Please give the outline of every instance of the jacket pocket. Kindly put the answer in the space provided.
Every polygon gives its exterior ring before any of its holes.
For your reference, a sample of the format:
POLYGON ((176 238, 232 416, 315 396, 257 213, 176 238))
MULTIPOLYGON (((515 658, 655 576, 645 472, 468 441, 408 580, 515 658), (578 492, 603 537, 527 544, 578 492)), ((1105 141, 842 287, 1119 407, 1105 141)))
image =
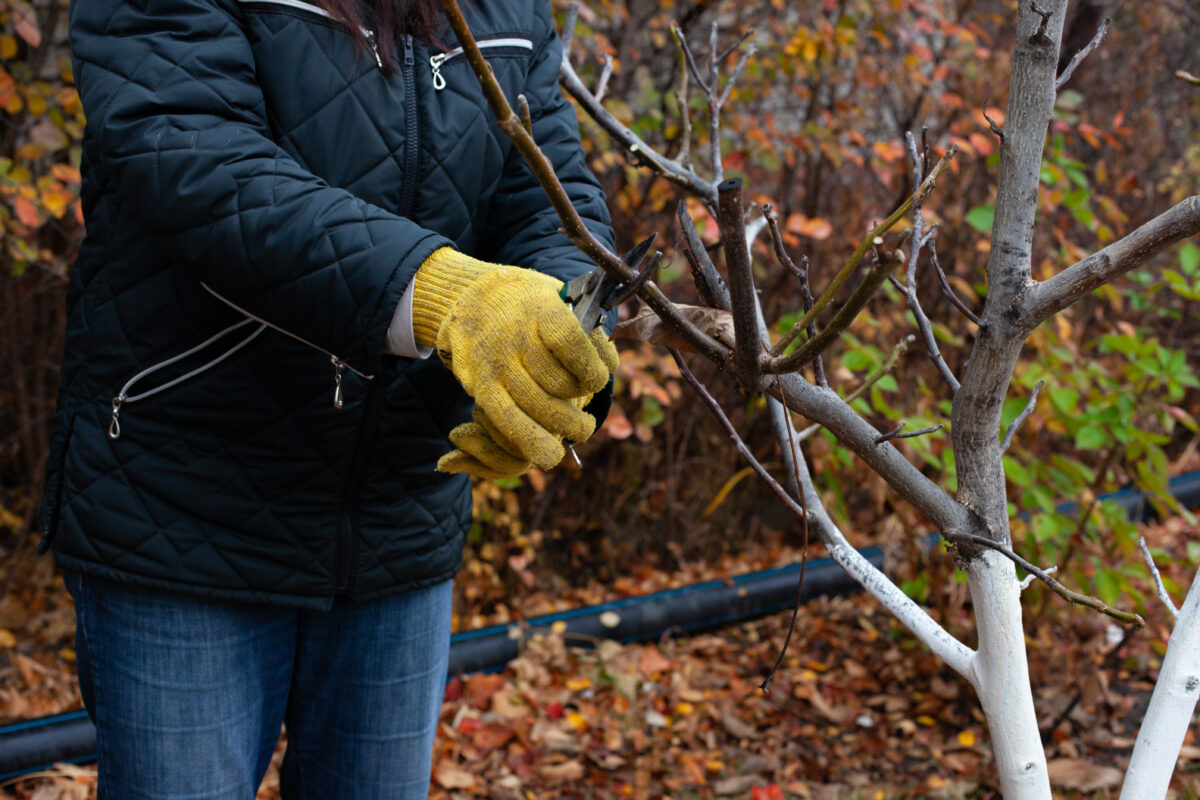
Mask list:
POLYGON ((110 424, 108 430, 109 438, 115 440, 121 437, 120 413, 124 407, 169 390, 210 370, 248 345, 268 328, 265 323, 257 323, 252 319, 244 319, 215 332, 196 345, 175 355, 147 366, 128 379, 113 398, 110 424), (181 362, 188 362, 181 367, 184 371, 180 374, 173 372, 161 376, 162 371, 181 362))
MULTIPOLYGON (((497 37, 477 41, 477 45, 481 51, 493 56, 497 56, 505 54, 515 55, 533 51, 533 43, 530 39, 521 37, 497 37)), ((429 59, 429 63, 434 89, 439 92, 446 88, 447 84, 445 77, 441 73, 441 69, 444 64, 458 58, 463 55, 464 50, 461 46, 449 51, 432 55, 429 59)))

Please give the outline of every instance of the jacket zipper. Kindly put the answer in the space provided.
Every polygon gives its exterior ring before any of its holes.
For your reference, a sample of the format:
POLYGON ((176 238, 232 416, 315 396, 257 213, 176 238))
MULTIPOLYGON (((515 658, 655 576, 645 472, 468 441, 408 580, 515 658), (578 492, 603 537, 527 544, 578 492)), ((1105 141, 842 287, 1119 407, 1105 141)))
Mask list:
POLYGON ((267 324, 260 324, 245 337, 216 357, 196 368, 167 382, 136 394, 129 393, 137 383, 156 372, 174 364, 199 352, 232 332, 253 324, 254 320, 245 319, 220 331, 199 344, 183 352, 143 369, 126 381, 112 401, 111 419, 108 434, 109 438, 115 440, 121 437, 120 412, 123 406, 140 401, 167 390, 196 376, 212 368, 249 344, 267 328, 267 324))
MULTIPOLYGON (((237 0, 243 4, 257 4, 276 5, 304 11, 326 19, 339 21, 328 12, 319 6, 298 0, 237 0)), ((383 70, 383 63, 378 46, 375 32, 362 26, 360 30, 367 40, 371 48, 378 67, 383 70)))
MULTIPOLYGON (((447 83, 440 71, 441 67, 448 61, 460 55, 465 51, 461 46, 449 51, 432 55, 429 60, 434 89, 440 91, 446 87, 447 83)), ((481 49, 505 47, 532 50, 534 45, 531 40, 522 38, 496 38, 477 42, 477 46, 481 49)))
MULTIPOLYGON (((352 597, 356 572, 354 559, 355 541, 360 525, 359 503, 364 473, 369 453, 369 445, 375 440, 380 418, 383 387, 380 381, 373 381, 367 392, 362 420, 345 481, 338 515, 334 562, 335 582, 335 596, 352 597)), ((405 121, 406 129, 404 169, 398 212, 400 216, 411 217, 415 202, 420 149, 420 131, 415 80, 415 62, 413 38, 407 34, 404 38, 404 51, 402 73, 405 86, 405 121)))

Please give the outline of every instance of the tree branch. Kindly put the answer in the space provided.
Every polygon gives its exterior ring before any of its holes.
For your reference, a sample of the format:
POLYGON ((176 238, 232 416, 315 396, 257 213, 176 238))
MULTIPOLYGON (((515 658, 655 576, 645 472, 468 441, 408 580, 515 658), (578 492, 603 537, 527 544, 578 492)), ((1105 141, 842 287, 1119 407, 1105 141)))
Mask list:
POLYGON ((1056 80, 1056 89, 1061 89, 1070 79, 1076 69, 1083 60, 1094 51, 1108 34, 1112 19, 1106 17, 1093 37, 1086 46, 1074 55, 1063 72, 1056 80))
MULTIPOLYGON (((810 287, 809 279, 808 258, 804 257, 802 267, 797 266, 787 253, 784 244, 777 217, 773 204, 765 204, 762 209, 769 227, 774 251, 779 262, 800 282, 802 305, 805 315, 811 310, 814 302, 810 287)), ((814 379, 818 386, 828 387, 828 383, 824 370, 822 358, 819 354, 813 362, 814 379)), ((811 339, 816 333, 815 321, 811 321, 806 328, 806 335, 811 339)))
MULTIPOLYGON (((715 399, 691 372, 678 351, 670 350, 681 373, 716 418, 740 454, 792 513, 812 523, 825 546, 831 558, 867 590, 939 658, 961 675, 968 676, 975 654, 943 628, 850 545, 824 510, 803 459, 795 459, 795 467, 807 508, 801 507, 761 464, 743 441, 715 399)), ((796 376, 780 376, 780 385, 796 376)))
POLYGON ((1119 240, 1033 287, 1023 305, 1022 312, 1026 327, 1030 329, 1102 285, 1136 268, 1173 243, 1200 233, 1200 194, 1186 199, 1138 228, 1119 240))
POLYGON ((1028 403, 1022 411, 1009 427, 1004 436, 1000 446, 1001 453, 1006 452, 1009 448, 1017 431, 1024 422, 1028 419, 1035 407, 1039 392, 1043 388, 1045 381, 1040 379, 1032 389, 1028 403))
POLYGON ((1012 551, 1008 546, 983 537, 970 534, 950 534, 945 537, 953 542, 968 542, 984 548, 992 550, 1004 556, 1023 569, 1034 575, 1056 593, 1072 604, 1089 607, 1123 623, 1143 628, 1146 622, 1140 615, 1115 609, 1096 598, 1073 591, 1064 586, 1048 573, 1012 551))
POLYGON ((713 263, 688 211, 686 201, 680 200, 677 206, 677 216, 684 239, 683 251, 691 269, 694 282, 702 301, 710 307, 730 311, 732 306, 728 287, 713 263))
POLYGON ((718 187, 719 199, 719 222, 729 283, 735 334, 734 362, 737 376, 743 387, 752 392, 758 382, 759 374, 758 359, 763 347, 758 335, 755 288, 745 229, 741 179, 736 178, 721 182, 718 187))
POLYGON ((1144 536, 1139 536, 1138 544, 1143 556, 1144 560, 1148 567, 1154 580, 1159 598, 1174 619, 1178 617, 1179 612, 1166 589, 1159 570, 1147 545, 1144 536))
POLYGON ((950 285, 947 277, 940 265, 935 244, 931 242, 930 246, 931 262, 939 279, 940 285, 944 293, 954 306, 969 320, 977 326, 982 324, 980 318, 967 306, 950 285))

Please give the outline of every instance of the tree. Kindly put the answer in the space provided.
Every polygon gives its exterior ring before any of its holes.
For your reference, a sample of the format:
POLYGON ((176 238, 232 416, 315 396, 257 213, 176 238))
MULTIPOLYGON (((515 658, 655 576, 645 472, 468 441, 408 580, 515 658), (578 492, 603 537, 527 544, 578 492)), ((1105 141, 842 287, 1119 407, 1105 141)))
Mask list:
MULTIPOLYGON (((1000 154, 986 300, 977 318, 978 332, 960 379, 944 361, 914 285, 921 251, 934 243, 922 215, 923 203, 954 156, 954 149, 930 169, 928 150, 909 134, 905 143, 913 165, 912 195, 863 239, 835 277, 782 338, 772 344, 758 299, 749 246, 763 225, 748 226, 740 179, 723 180, 718 115, 746 61, 744 55, 722 90, 714 25, 707 76, 678 32, 680 97, 686 99, 688 75, 702 87, 708 100, 712 180, 703 179, 688 161, 687 139, 674 159, 659 153, 615 118, 581 82, 564 55, 562 83, 588 113, 646 167, 695 196, 719 222, 729 286, 723 285, 683 206, 679 215, 693 276, 709 306, 731 313, 733 337, 723 337, 712 316, 673 304, 652 281, 641 281, 637 295, 658 317, 663 329, 736 380, 744 392, 767 396, 789 477, 786 490, 760 465, 719 406, 674 350, 680 369, 724 425, 734 445, 846 569, 925 644, 975 688, 988 722, 1004 794, 1013 798, 1050 798, 1050 783, 1034 712, 1021 619, 1019 565, 1071 602, 1090 606, 1130 625, 1142 618, 1067 588, 1013 551, 1003 456, 1026 412, 1000 437, 1002 409, 1024 342, 1043 321, 1200 229, 1200 197, 1192 196, 1120 239, 1045 280, 1034 280, 1032 245, 1044 148, 1058 90, 1103 36, 1103 30, 1058 74, 1059 52, 1067 0, 1021 0, 1013 48, 1009 100, 1002 127, 992 122, 1000 154), (891 581, 855 553, 824 508, 791 427, 790 409, 828 430, 940 530, 967 574, 980 644, 974 651, 948 633, 891 581), (926 349, 953 398, 951 424, 958 489, 953 497, 912 465, 892 444, 898 438, 926 434, 932 430, 905 432, 903 423, 882 435, 827 385, 820 364, 821 354, 846 329, 880 285, 894 280, 915 318, 926 349), (815 326, 840 287, 858 275, 858 286, 822 329, 815 326), (906 215, 913 220, 899 250, 884 235, 906 215), (892 275, 903 264, 903 282, 892 275), (800 371, 812 365, 811 381, 800 371)), ((1164 665, 1127 774, 1123 797, 1162 797, 1200 689, 1200 681, 1185 668, 1200 656, 1200 590, 1193 590, 1179 613, 1164 665)), ((578 219, 519 115, 513 112, 472 39, 455 0, 441 0, 502 127, 531 166, 551 198, 569 236, 612 277, 628 284, 640 277, 592 237, 578 219)), ((807 296, 807 272, 787 258, 776 218, 766 213, 779 260, 790 267, 807 296)), ((1026 410, 1038 400, 1035 387, 1026 410)))

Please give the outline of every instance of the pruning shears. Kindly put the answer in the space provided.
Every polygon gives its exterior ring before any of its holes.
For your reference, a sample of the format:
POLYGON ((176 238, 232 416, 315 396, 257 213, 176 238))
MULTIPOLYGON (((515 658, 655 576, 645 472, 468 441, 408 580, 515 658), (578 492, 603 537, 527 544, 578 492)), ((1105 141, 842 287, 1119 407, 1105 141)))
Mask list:
MULTIPOLYGON (((644 268, 639 268, 650 252, 657 237, 656 231, 625 253, 620 259, 638 274, 626 283, 614 278, 601 266, 564 284, 559 293, 560 298, 569 305, 584 331, 589 333, 601 324, 604 314, 635 295, 640 287, 656 272, 662 253, 656 250, 644 268)), ((578 467, 583 466, 570 441, 566 441, 566 446, 578 467)))

